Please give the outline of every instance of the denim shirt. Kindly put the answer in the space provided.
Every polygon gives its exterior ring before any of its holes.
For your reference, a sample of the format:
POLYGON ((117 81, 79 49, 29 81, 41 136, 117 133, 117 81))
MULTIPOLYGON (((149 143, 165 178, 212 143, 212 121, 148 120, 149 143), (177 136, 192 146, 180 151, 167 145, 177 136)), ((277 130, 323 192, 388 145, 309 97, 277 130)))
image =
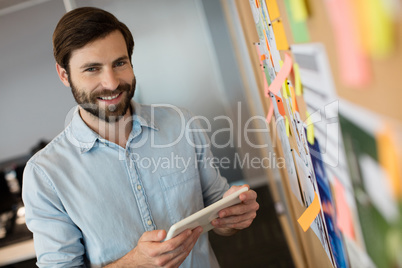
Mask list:
MULTIPOLYGON (((27 162, 23 178, 23 200, 25 205, 27 226, 33 233, 38 267, 99 267, 104 266, 122 257, 136 246, 139 239, 144 232, 160 229, 168 230, 172 224, 217 201, 229 187, 225 179, 220 176, 218 169, 213 166, 209 140, 199 123, 187 112, 174 107, 146 106, 133 102, 132 130, 125 148, 103 139, 86 125, 77 111, 64 131, 27 162)), ((205 232, 200 238, 181 267, 219 267, 205 232)))

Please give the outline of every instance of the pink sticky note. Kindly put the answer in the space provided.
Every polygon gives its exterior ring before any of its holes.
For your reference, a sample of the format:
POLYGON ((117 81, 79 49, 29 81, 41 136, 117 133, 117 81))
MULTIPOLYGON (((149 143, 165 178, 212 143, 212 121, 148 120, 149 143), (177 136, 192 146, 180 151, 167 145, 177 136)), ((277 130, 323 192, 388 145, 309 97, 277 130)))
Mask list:
POLYGON ((339 70, 342 81, 345 85, 355 87, 361 87, 370 82, 371 72, 368 58, 359 46, 359 37, 358 26, 353 18, 351 7, 351 3, 346 0, 330 0, 325 1, 334 32, 335 36, 335 41, 339 62, 339 70))
POLYGON ((334 185, 336 205, 336 209, 337 225, 338 227, 342 232, 344 234, 350 238, 354 240, 355 240, 355 236, 353 224, 352 215, 348 204, 346 199, 345 190, 341 182, 335 177, 334 180, 334 185))
POLYGON ((270 103, 270 105, 268 113, 266 118, 266 122, 269 124, 271 120, 274 110, 272 99, 273 98, 269 97, 270 103))
POLYGON ((293 64, 291 56, 288 55, 288 53, 285 53, 285 60, 280 70, 277 74, 274 80, 269 87, 269 91, 276 95, 278 93, 286 79, 289 75, 292 69, 292 66, 293 64))

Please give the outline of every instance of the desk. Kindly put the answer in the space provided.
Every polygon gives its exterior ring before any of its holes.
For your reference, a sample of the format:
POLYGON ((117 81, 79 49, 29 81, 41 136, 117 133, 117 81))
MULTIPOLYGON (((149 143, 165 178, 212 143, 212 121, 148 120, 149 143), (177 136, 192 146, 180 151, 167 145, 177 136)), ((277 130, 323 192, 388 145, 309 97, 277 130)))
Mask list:
POLYGON ((17 243, 7 246, 0 248, 0 266, 3 266, 23 261, 31 259, 36 258, 34 247, 34 243, 32 239, 17 243))

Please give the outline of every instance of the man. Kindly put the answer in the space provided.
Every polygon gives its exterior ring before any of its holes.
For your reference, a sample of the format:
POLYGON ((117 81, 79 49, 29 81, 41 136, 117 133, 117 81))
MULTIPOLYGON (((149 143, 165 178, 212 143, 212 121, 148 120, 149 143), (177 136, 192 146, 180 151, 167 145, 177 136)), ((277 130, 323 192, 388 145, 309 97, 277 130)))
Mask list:
MULTIPOLYGON (((24 173, 23 196, 26 209, 26 220, 28 228, 33 232, 38 267, 74 267, 78 266, 109 267, 212 267, 219 266, 210 247, 207 234, 201 235, 202 227, 184 231, 173 239, 164 242, 166 231, 171 225, 239 189, 235 187, 229 188, 226 181, 207 160, 212 157, 208 139, 195 119, 186 111, 170 107, 145 106, 131 101, 134 94, 136 81, 131 62, 134 43, 133 38, 127 27, 108 12, 95 8, 86 7, 76 9, 64 15, 56 27, 53 37, 54 53, 58 75, 65 86, 70 87, 79 107, 66 129, 28 162, 24 173)), ((230 235, 249 226, 255 217, 258 206, 255 192, 250 190, 240 195, 241 203, 219 212, 220 219, 212 221, 217 234, 230 235)))

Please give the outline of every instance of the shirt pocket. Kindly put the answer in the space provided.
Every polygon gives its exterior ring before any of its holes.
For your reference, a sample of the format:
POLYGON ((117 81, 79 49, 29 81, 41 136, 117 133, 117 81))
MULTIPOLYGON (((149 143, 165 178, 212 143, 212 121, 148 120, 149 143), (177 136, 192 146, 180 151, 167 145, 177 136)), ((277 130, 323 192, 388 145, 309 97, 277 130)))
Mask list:
POLYGON ((166 207, 167 208, 171 224, 173 224, 196 212, 204 207, 201 186, 197 171, 193 173, 179 171, 171 174, 160 176, 159 181, 161 186, 166 207))

